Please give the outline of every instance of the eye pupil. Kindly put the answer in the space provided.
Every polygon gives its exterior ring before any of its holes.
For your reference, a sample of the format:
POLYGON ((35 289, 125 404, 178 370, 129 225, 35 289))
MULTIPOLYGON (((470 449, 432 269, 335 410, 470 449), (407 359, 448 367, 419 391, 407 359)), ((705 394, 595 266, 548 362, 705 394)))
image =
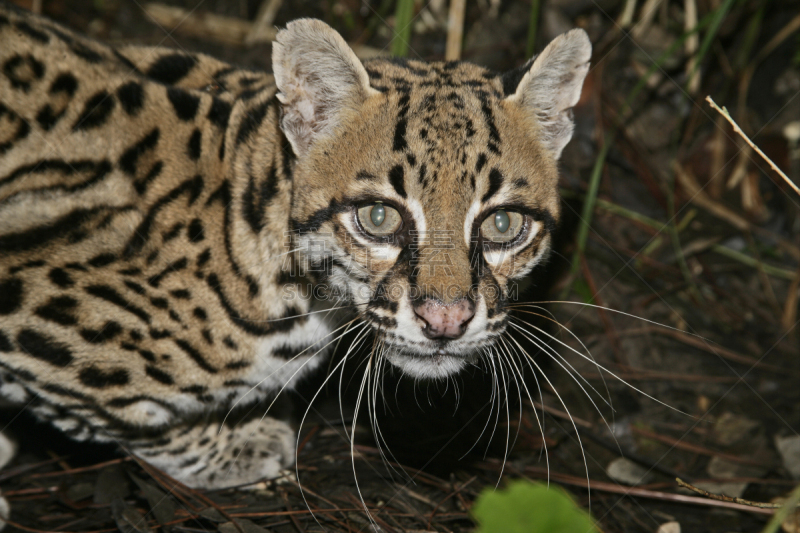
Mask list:
POLYGON ((497 229, 500 233, 505 233, 509 229, 510 225, 510 218, 505 210, 498 210, 495 214, 495 225, 497 229))
POLYGON ((383 223, 386 217, 386 211, 384 207, 381 203, 378 203, 374 206, 373 206, 370 212, 370 218, 372 222, 376 227, 380 227, 383 223))

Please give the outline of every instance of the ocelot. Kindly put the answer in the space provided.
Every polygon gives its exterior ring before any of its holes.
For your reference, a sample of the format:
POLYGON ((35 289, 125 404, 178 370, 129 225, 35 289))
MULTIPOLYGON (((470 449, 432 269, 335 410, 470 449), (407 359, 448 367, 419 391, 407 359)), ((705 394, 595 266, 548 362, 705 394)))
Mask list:
POLYGON ((193 487, 226 487, 274 476, 294 459, 294 430, 276 413, 237 424, 220 423, 233 405, 265 399, 317 368, 342 334, 350 330, 374 345, 374 364, 385 361, 416 379, 437 380, 491 354, 508 327, 509 287, 546 258, 559 217, 557 161, 573 130, 572 113, 589 67, 591 45, 585 32, 575 29, 553 40, 541 54, 504 75, 466 62, 429 62, 380 58, 361 62, 338 33, 319 20, 297 20, 278 33, 273 49, 273 74, 240 69, 207 56, 162 48, 127 46, 111 48, 43 19, 0 3, 0 396, 28 407, 75 439, 114 442, 193 487))

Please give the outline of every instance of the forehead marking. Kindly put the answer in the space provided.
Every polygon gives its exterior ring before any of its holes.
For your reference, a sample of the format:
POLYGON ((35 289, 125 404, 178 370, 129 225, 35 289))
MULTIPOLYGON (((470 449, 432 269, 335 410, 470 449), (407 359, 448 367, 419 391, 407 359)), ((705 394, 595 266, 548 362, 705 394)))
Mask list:
POLYGON ((503 184, 503 175, 497 168, 493 168, 489 174, 489 187, 487 191, 482 198, 481 202, 485 202, 491 198, 495 194, 496 194, 503 184))
POLYGON ((407 196, 404 183, 404 169, 402 165, 395 165, 389 172, 389 177, 390 183, 399 196, 405 199, 407 196))
POLYGON ((356 178, 358 180, 376 181, 378 178, 374 175, 367 172, 363 170, 362 170, 357 173, 356 178))
POLYGON ((409 110, 409 103, 410 97, 408 93, 405 93, 400 99, 398 103, 399 107, 397 124, 396 124, 393 142, 393 151, 403 151, 407 147, 406 134, 406 129, 407 123, 406 116, 409 110))
POLYGON ((425 188, 428 186, 427 173, 427 166, 424 162, 420 167, 418 178, 419 183, 425 188))
POLYGON ((489 105, 488 95, 483 91, 478 91, 477 93, 481 103, 481 109, 485 119, 489 132, 489 139, 488 148, 490 151, 499 155, 500 151, 498 147, 500 143, 500 136, 495 124, 493 113, 489 105))
POLYGON ((487 157, 485 153, 481 153, 478 157, 475 169, 476 173, 480 173, 487 161, 487 157))

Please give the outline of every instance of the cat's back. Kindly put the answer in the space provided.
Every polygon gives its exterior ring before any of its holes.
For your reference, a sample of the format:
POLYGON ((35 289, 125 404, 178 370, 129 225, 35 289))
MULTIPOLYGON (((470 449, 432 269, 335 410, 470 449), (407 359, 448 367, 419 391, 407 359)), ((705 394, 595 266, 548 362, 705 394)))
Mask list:
MULTIPOLYGON (((78 35, 58 25, 0 2, 0 395, 22 402, 35 395, 44 404, 92 410, 82 418, 120 428, 133 424, 159 425, 248 389, 255 343, 275 329, 265 319, 285 310, 272 282, 281 262, 264 265, 264 250, 248 248, 250 233, 275 231, 260 222, 270 199, 283 211, 289 191, 277 126, 272 75, 238 69, 210 57, 174 49, 127 46, 115 48, 78 35), (233 178, 258 150, 257 165, 240 181, 233 178), (272 197, 246 196, 248 186, 273 192, 272 197), (249 200, 255 204, 249 211, 238 204, 249 200), (205 393, 216 386, 217 396, 205 393), (265 300, 279 302, 267 308, 265 300)), ((280 248, 282 239, 272 239, 271 245, 280 248)))

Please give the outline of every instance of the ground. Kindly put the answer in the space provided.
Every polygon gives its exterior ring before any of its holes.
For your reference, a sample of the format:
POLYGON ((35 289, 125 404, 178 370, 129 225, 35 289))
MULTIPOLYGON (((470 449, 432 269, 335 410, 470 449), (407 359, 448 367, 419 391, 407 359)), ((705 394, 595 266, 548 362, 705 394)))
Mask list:
MULTIPOLYGON (((800 429, 800 343, 798 339, 798 284, 800 280, 800 198, 703 98, 710 94, 795 183, 800 183, 800 2, 554 0, 530 3, 483 0, 466 6, 462 58, 502 71, 524 63, 532 8, 538 12, 536 50, 560 32, 579 25, 588 31, 594 46, 592 68, 576 112, 576 135, 562 156, 563 224, 552 261, 532 275, 534 301, 551 302, 519 309, 517 325, 544 338, 553 349, 534 358, 542 372, 527 372, 525 381, 538 408, 511 386, 508 403, 492 403, 493 380, 478 368, 447 384, 418 385, 386 378, 386 407, 379 410, 380 428, 393 454, 384 463, 362 408, 352 449, 348 437, 362 368, 348 369, 341 418, 335 384, 315 402, 303 426, 296 472, 248 491, 195 492, 186 490, 110 448, 74 443, 16 411, 5 411, 2 422, 22 443, 22 452, 0 474, 0 487, 12 506, 12 522, 25 531, 143 531, 142 515, 150 528, 177 531, 363 531, 472 531, 471 507, 480 491, 522 477, 559 483, 596 518, 604 532, 654 532, 665 522, 678 521, 684 531, 726 532, 762 530, 770 511, 732 509, 706 499, 677 501, 676 476, 714 492, 765 502, 791 491, 799 468, 779 453, 777 443, 791 442, 800 429)), ((196 36, 192 20, 174 29, 154 22, 136 0, 42 0, 42 13, 103 41, 164 45, 205 52, 251 68, 269 69, 270 44, 235 45, 236 38, 196 36)), ((299 16, 319 17, 336 27, 350 43, 378 51, 389 49, 395 2, 284 0, 273 22, 278 27, 299 16)), ((416 3, 408 54, 413 57, 442 60, 445 52, 447 5, 443 0, 416 3)), ((217 14, 252 22, 258 13, 259 1, 186 0, 169 2, 201 16, 217 14)), ((292 393, 299 415, 322 382, 322 376, 292 393)))

